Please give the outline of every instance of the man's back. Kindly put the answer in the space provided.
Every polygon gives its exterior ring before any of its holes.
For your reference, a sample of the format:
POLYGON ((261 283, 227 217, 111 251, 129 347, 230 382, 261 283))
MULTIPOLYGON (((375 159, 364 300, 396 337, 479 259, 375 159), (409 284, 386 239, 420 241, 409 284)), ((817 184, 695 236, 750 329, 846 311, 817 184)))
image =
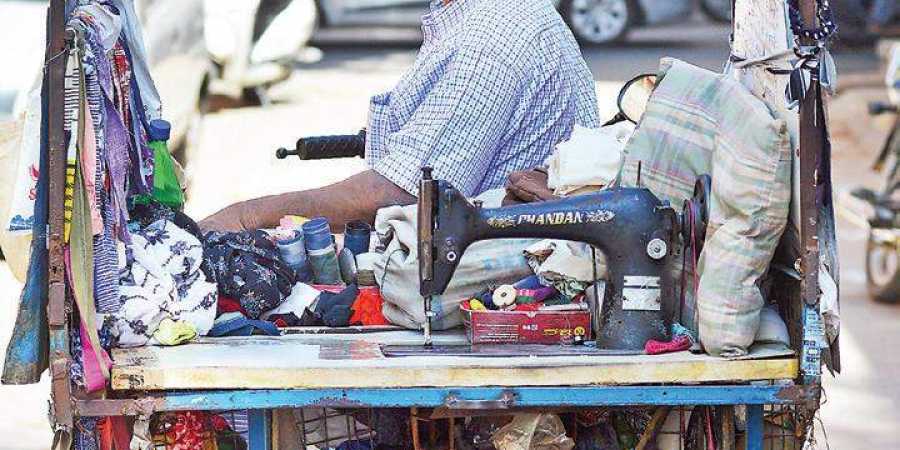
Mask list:
POLYGON ((415 194, 420 166, 433 166, 437 177, 447 179, 469 196, 503 185, 509 172, 541 165, 557 142, 568 138, 574 124, 596 127, 599 122, 593 80, 572 35, 548 0, 455 0, 445 6, 438 0, 432 12, 423 18, 424 43, 414 66, 406 73, 393 91, 373 98, 370 111, 368 160, 373 169, 410 193, 415 194))

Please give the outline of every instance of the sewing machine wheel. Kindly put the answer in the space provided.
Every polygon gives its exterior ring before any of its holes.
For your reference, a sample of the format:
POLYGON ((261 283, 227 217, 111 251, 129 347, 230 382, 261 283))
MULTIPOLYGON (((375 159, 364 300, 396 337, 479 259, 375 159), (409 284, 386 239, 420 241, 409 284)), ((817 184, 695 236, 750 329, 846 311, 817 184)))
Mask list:
POLYGON ((709 222, 711 193, 711 177, 705 173, 697 178, 694 188, 693 196, 690 200, 685 200, 683 207, 680 226, 682 239, 685 244, 685 248, 694 248, 696 257, 698 257, 703 247, 706 235, 706 229, 709 222))

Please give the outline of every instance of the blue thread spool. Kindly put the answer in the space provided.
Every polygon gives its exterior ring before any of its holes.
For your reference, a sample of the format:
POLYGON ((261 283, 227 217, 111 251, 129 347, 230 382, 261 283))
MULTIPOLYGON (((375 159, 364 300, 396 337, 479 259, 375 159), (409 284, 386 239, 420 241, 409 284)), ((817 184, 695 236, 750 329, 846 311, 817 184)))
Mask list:
POLYGON ((312 280, 312 274, 309 265, 304 236, 300 231, 294 231, 292 237, 285 238, 277 240, 276 244, 283 261, 293 269, 299 281, 304 282, 308 282, 312 280))
POLYGON ((315 282, 319 284, 335 285, 341 282, 340 270, 333 239, 327 219, 323 217, 317 217, 303 224, 302 227, 308 259, 313 271, 315 282))
POLYGON ((368 252, 370 244, 371 228, 369 224, 362 221, 357 220, 346 223, 344 237, 344 247, 350 250, 354 256, 368 252))

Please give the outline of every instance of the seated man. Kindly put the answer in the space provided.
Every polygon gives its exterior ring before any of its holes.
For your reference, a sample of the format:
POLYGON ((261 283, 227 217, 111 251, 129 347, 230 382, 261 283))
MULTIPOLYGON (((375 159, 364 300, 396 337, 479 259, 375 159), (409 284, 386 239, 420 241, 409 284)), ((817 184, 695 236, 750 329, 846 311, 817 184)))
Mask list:
POLYGON ((469 197, 504 185, 508 173, 541 165, 556 143, 567 139, 576 123, 590 128, 599 126, 594 81, 571 32, 548 0, 433 0, 431 12, 423 17, 424 42, 414 65, 391 92, 377 95, 371 100, 366 145, 366 158, 369 170, 323 188, 264 197, 229 206, 201 222, 202 229, 235 230, 275 227, 283 215, 326 216, 336 230, 354 218, 373 221, 376 211, 385 206, 415 203, 421 166, 433 166, 435 178, 447 180, 469 197))

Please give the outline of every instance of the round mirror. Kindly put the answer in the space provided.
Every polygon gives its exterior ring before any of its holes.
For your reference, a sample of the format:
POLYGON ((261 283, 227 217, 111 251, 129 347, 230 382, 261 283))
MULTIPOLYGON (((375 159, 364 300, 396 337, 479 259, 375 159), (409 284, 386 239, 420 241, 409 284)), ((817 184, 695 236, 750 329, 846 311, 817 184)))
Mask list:
POLYGON ((621 114, 628 120, 634 123, 638 123, 642 116, 646 108, 647 103, 652 93, 656 86, 657 76, 654 74, 642 74, 628 81, 621 90, 618 99, 618 107, 621 114))

